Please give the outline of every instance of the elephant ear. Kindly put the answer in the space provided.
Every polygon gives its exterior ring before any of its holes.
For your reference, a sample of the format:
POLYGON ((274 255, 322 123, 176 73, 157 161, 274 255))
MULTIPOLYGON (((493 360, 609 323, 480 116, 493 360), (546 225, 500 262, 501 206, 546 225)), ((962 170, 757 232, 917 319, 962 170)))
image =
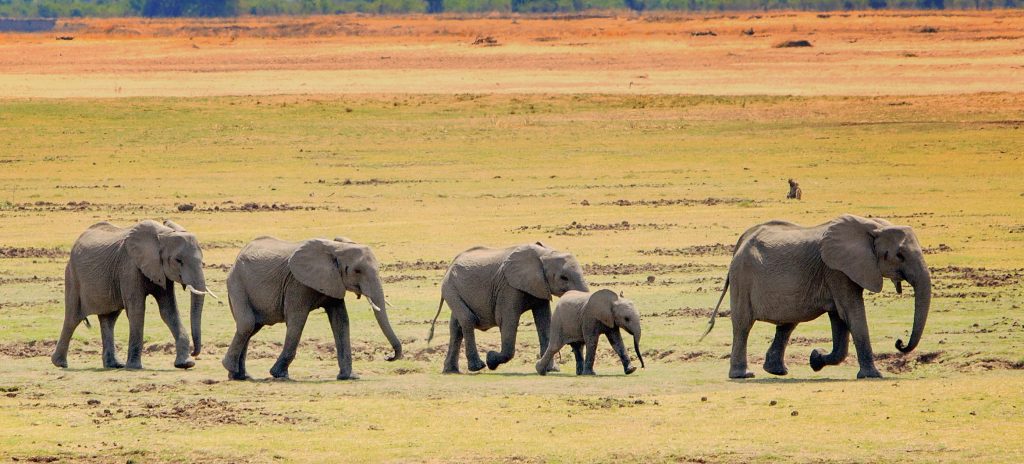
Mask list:
POLYGON ((877 293, 882 290, 882 275, 877 263, 878 259, 874 250, 874 239, 880 226, 877 222, 851 215, 844 215, 837 219, 827 229, 822 242, 821 253, 823 261, 828 267, 842 272, 861 287, 877 293))
POLYGON ((510 285, 535 297, 544 300, 550 300, 551 296, 545 271, 539 255, 540 250, 535 246, 525 245, 516 248, 506 259, 502 266, 505 277, 510 285))
POLYGON ((606 289, 602 289, 592 294, 584 306, 583 313, 593 317, 609 328, 615 327, 613 308, 613 304, 619 297, 613 291, 606 289))
POLYGON ((187 232, 187 230, 181 226, 174 222, 170 220, 165 220, 163 224, 167 227, 173 229, 174 231, 181 232, 187 232))
POLYGON ((323 239, 312 239, 307 241, 292 253, 288 261, 289 269, 299 282, 324 294, 337 299, 343 299, 345 294, 345 288, 341 278, 338 261, 335 254, 336 248, 330 241, 323 239))
POLYGON ((125 241, 129 256, 137 267, 149 280, 158 285, 163 286, 167 280, 162 266, 161 253, 160 234, 169 232, 173 230, 150 220, 145 220, 130 229, 125 241))

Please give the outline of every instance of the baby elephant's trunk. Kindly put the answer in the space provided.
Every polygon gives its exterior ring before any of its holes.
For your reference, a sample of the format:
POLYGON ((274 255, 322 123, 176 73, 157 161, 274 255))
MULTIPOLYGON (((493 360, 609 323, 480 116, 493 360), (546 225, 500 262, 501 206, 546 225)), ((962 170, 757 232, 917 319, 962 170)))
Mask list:
POLYGON ((642 368, 645 368, 645 365, 642 356, 640 348, 640 334, 638 331, 634 336, 634 349, 642 368))

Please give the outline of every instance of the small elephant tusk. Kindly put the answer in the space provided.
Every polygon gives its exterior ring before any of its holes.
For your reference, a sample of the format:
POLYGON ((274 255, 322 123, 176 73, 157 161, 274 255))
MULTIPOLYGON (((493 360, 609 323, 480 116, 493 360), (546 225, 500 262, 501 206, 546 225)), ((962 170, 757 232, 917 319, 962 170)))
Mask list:
POLYGON ((386 298, 385 301, 385 306, 389 308, 394 309, 394 305, 388 301, 386 298))
POLYGON ((205 291, 200 291, 196 289, 190 285, 187 285, 185 289, 191 293, 198 295, 209 295, 214 298, 214 299, 219 300, 219 299, 213 292, 208 290, 204 292, 205 291))
POLYGON ((378 312, 380 312, 383 310, 377 306, 368 298, 367 301, 372 309, 378 312))

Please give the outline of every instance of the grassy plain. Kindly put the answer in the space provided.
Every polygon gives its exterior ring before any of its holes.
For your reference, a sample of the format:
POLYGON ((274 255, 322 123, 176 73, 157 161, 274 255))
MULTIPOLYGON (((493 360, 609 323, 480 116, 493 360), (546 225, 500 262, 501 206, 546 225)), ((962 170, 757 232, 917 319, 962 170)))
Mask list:
MULTIPOLYGON (((99 98, 85 87, 41 85, 43 99, 0 99, 0 375, 0 459, 36 462, 380 462, 778 462, 1021 462, 1024 458, 1024 215, 1024 93, 963 93, 958 72, 986 74, 972 66, 929 68, 943 95, 863 95, 826 73, 818 96, 677 96, 544 93, 547 86, 527 87, 527 94, 459 93, 456 79, 435 94, 408 94, 412 73, 437 74, 408 64, 409 73, 385 83, 386 92, 368 95, 261 95, 166 98, 157 86, 130 98, 99 98), (63 313, 62 272, 72 240, 87 226, 103 219, 125 225, 144 218, 171 218, 198 234, 204 243, 207 279, 222 297, 226 272, 242 244, 261 234, 290 239, 343 235, 373 246, 382 263, 393 324, 405 343, 407 358, 387 364, 387 344, 361 301, 349 301, 359 382, 338 382, 327 317, 312 315, 288 383, 263 380, 280 349, 284 326, 269 327, 255 338, 248 365, 257 382, 228 382, 219 361, 234 330, 227 304, 209 301, 204 319, 206 348, 193 371, 173 370, 169 333, 150 307, 143 372, 100 370, 98 329, 78 328, 66 371, 48 364, 63 313), (749 346, 756 379, 738 382, 726 379, 730 334, 726 317, 703 343, 696 342, 722 286, 730 246, 747 226, 777 217, 814 225, 846 212, 883 217, 915 228, 933 269, 935 297, 926 335, 916 353, 901 357, 891 345, 912 326, 912 291, 898 297, 889 285, 868 300, 872 337, 885 380, 856 382, 854 361, 813 373, 806 362, 811 349, 830 345, 827 319, 799 326, 788 354, 790 376, 778 379, 758 369, 774 328, 757 324, 749 346), (531 316, 524 316, 517 357, 497 371, 458 376, 439 375, 448 332, 426 345, 444 266, 459 251, 475 244, 502 245, 536 240, 573 252, 585 266, 592 287, 624 290, 644 314, 646 370, 622 377, 608 349, 598 356, 597 378, 533 374, 537 343, 531 316), (784 201, 789 177, 801 181, 803 201, 784 201), (195 203, 196 211, 178 212, 181 203, 195 203)), ((60 68, 91 56, 126 64, 125 79, 144 79, 158 63, 138 64, 101 52, 43 59, 53 40, 31 35, 0 46, 0 63, 37 62, 35 70, 6 68, 0 79, 90 79, 101 70, 60 68)), ((956 30, 961 44, 1019 16, 892 16, 890 29, 908 31, 900 21, 938 23, 941 31, 956 30)), ((110 42, 149 54, 164 36, 142 30, 137 37, 110 42)), ((1020 38, 976 41, 1006 47, 997 71, 1011 74, 1020 38)), ((274 59, 252 55, 257 62, 230 75, 244 88, 274 59)), ((482 351, 498 345, 494 330, 478 336, 482 351)), ((326 47, 313 34, 307 51, 314 61, 326 47)), ((837 63, 822 58, 805 66, 838 72, 837 63)), ((551 20, 550 30, 574 30, 581 22, 551 20)), ((376 46, 408 51, 396 35, 376 46)), ((285 63, 301 76, 312 71, 294 59, 285 63)), ((630 62, 620 72, 639 76, 643 63, 630 62)), ((187 80, 200 74, 184 68, 170 75, 187 80)), ((127 341, 127 323, 118 324, 119 346, 127 341)), ((866 25, 846 24, 850 34, 865 34, 866 25)), ((469 51, 498 53, 516 44, 469 51)), ((839 20, 799 14, 799 21, 839 20)), ((523 40, 536 50, 550 42, 523 40)), ((363 37, 367 53, 381 51, 363 37)), ((449 20, 452 29, 476 24, 449 20)), ((85 33, 72 43, 91 46, 85 33)))

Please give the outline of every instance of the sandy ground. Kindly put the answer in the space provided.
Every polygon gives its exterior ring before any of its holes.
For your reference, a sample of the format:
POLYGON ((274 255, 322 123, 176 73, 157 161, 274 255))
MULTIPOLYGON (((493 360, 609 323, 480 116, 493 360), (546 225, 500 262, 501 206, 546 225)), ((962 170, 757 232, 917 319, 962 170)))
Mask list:
POLYGON ((1024 12, 996 12, 810 14, 806 13, 740 14, 721 16, 663 15, 588 17, 388 17, 335 16, 315 18, 250 18, 189 22, 130 19, 65 21, 54 32, 0 35, 0 97, 93 97, 385 93, 628 93, 819 95, 905 95, 1024 91, 1024 12), (809 40, 811 48, 774 48, 786 40, 809 40))

